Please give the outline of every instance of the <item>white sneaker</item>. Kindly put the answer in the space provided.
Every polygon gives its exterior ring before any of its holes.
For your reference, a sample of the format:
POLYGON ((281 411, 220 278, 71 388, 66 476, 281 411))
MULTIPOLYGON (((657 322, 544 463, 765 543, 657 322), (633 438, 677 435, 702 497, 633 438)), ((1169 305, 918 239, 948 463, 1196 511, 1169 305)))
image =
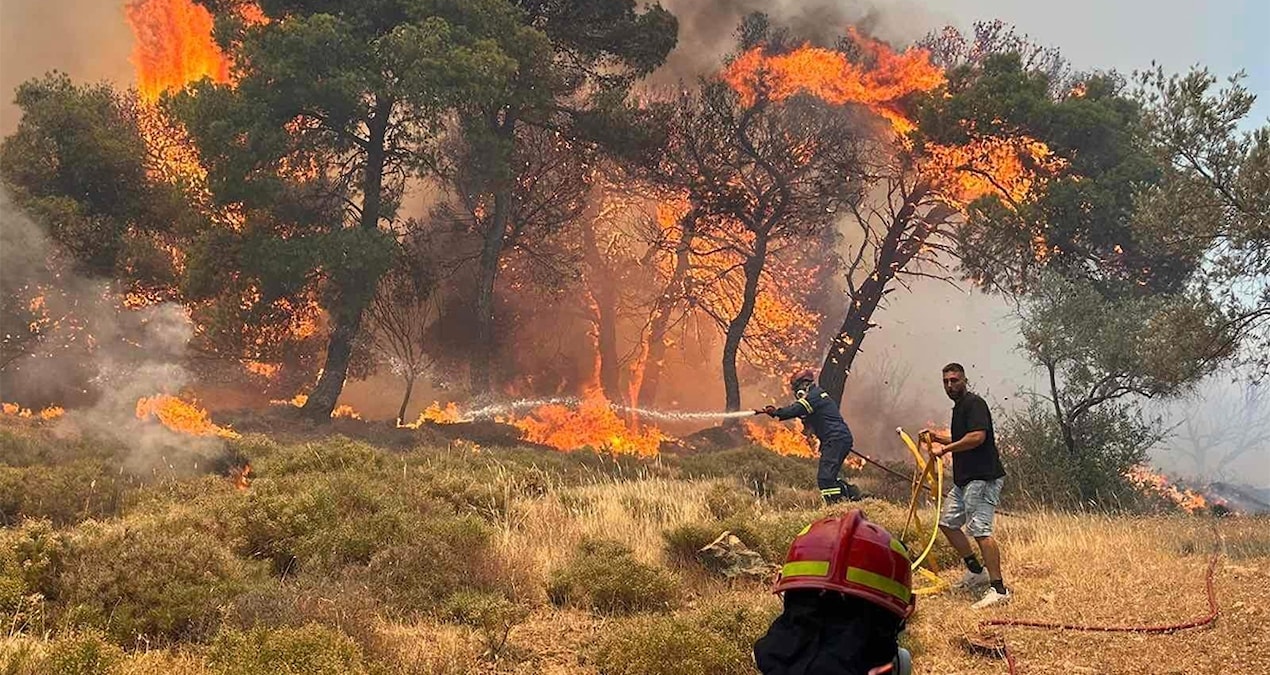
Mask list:
POLYGON ((1000 593, 994 588, 989 588, 982 599, 972 605, 972 609, 982 609, 994 605, 1008 603, 1013 595, 1007 590, 1005 594, 1000 593))
POLYGON ((952 584, 952 588, 957 589, 966 589, 978 587, 986 585, 990 583, 990 578, 986 569, 977 574, 966 570, 961 578, 952 584))

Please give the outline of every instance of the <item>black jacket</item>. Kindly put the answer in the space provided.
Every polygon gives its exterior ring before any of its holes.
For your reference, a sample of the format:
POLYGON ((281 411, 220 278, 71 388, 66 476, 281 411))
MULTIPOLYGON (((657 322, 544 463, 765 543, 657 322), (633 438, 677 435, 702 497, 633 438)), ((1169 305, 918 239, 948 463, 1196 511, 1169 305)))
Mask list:
POLYGON ((799 418, 803 419, 804 423, 812 428, 822 445, 835 442, 844 442, 850 445, 853 441, 850 430, 840 413, 836 401, 817 385, 812 384, 805 390, 800 390, 793 404, 776 410, 774 415, 777 419, 784 420, 799 418))
POLYGON ((812 590, 793 590, 785 593, 784 610, 754 646, 756 664, 763 675, 866 675, 870 669, 890 663, 898 652, 898 638, 904 623, 894 615, 872 603, 842 594, 812 590))

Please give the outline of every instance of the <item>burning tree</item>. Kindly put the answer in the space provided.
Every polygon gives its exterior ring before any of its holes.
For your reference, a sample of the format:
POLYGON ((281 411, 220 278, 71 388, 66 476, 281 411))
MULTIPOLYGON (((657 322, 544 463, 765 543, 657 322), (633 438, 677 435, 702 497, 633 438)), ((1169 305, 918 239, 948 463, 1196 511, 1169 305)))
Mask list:
POLYGON ((219 203, 241 205, 249 222, 236 231, 244 264, 267 268, 267 277, 285 289, 311 282, 319 287, 331 327, 322 374, 302 410, 315 419, 328 419, 343 387, 363 317, 391 257, 391 231, 407 179, 418 174, 417 154, 427 152, 442 115, 460 100, 481 100, 484 93, 505 86, 515 70, 514 61, 489 40, 482 40, 484 28, 502 35, 511 30, 509 13, 456 5, 421 14, 402 2, 392 11, 386 6, 351 5, 334 15, 325 2, 303 2, 264 6, 258 20, 243 20, 245 3, 234 0, 204 0, 218 20, 217 44, 233 59, 233 85, 205 81, 175 99, 174 108, 188 128, 208 169, 208 182, 219 203))
POLYGON ((541 137, 534 134, 546 132, 565 142, 583 138, 614 140, 620 137, 612 124, 622 120, 620 105, 633 79, 646 74, 662 62, 675 43, 677 28, 674 18, 656 4, 640 13, 629 0, 569 0, 558 2, 519 1, 499 16, 510 22, 491 36, 518 65, 517 75, 488 90, 491 96, 473 100, 460 107, 460 127, 469 151, 466 178, 459 190, 472 205, 472 226, 482 239, 476 283, 474 353, 471 360, 471 388, 480 394, 490 390, 496 282, 509 245, 524 228, 517 221, 519 195, 528 179, 525 165, 516 160, 525 153, 525 145, 541 137))
POLYGON ((735 293, 725 293, 718 303, 697 305, 725 329, 722 362, 727 410, 740 409, 738 357, 756 311, 761 284, 773 261, 808 239, 816 239, 857 192, 855 162, 858 134, 856 121, 836 108, 807 97, 773 100, 761 89, 752 97, 741 94, 722 80, 704 81, 699 91, 683 93, 671 105, 666 148, 655 172, 659 183, 682 192, 690 205, 680 239, 690 256, 715 257, 714 278, 707 282, 712 288, 736 280, 735 293))

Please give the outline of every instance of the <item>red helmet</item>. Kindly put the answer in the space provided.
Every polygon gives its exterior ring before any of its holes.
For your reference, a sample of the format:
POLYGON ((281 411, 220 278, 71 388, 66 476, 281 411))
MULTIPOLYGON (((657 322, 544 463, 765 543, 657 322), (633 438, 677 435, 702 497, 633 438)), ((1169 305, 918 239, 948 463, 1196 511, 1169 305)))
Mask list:
POLYGON ((811 369, 803 369, 795 372, 791 377, 789 381, 790 386, 792 387, 796 386, 799 382, 806 381, 815 382, 816 376, 815 371, 811 369))
POLYGON ((908 554, 902 543, 883 528, 866 520, 860 510, 853 510, 843 514, 824 518, 809 525, 796 536, 790 547, 787 559, 772 592, 778 593, 793 589, 815 589, 838 592, 864 599, 891 611, 904 620, 913 612, 916 599, 911 589, 911 569, 908 554))

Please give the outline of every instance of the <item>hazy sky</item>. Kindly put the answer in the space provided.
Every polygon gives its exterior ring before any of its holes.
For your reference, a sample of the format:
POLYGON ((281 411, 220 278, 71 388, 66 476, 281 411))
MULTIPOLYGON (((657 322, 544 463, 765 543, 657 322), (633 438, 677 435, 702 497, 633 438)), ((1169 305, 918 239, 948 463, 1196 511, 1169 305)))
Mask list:
POLYGON ((1079 68, 1114 68, 1125 72, 1148 68, 1154 59, 1168 71, 1182 71, 1195 64, 1203 64, 1222 79, 1242 69, 1247 72, 1246 86, 1259 96, 1252 117, 1256 125, 1263 125, 1270 115, 1270 0, 1063 0, 1059 2, 1027 0, 917 0, 935 17, 953 25, 968 26, 975 21, 999 18, 1013 24, 1042 43, 1056 46, 1079 68))

